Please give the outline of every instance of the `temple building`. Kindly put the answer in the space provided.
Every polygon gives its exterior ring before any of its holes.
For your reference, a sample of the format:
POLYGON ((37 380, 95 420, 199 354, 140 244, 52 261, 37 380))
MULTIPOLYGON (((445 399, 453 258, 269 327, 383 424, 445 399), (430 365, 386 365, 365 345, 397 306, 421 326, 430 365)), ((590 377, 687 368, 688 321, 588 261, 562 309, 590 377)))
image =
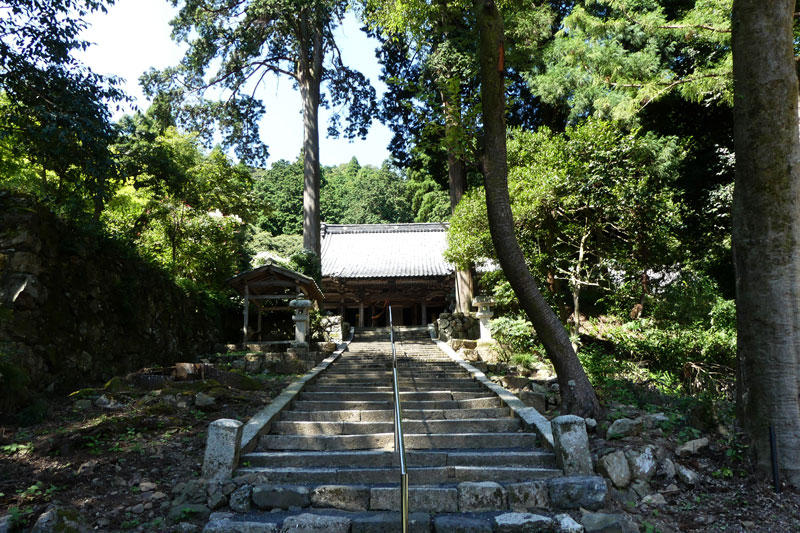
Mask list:
POLYGON ((467 292, 456 291, 456 277, 465 278, 442 256, 446 248, 447 223, 405 223, 401 224, 323 224, 321 246, 322 288, 325 298, 320 307, 342 315, 345 321, 360 327, 386 326, 388 320, 387 304, 391 302, 394 325, 423 325, 432 321, 442 312, 457 305, 458 292, 462 292, 462 299, 469 303, 471 296, 471 276, 466 275, 469 281, 460 283, 467 292))

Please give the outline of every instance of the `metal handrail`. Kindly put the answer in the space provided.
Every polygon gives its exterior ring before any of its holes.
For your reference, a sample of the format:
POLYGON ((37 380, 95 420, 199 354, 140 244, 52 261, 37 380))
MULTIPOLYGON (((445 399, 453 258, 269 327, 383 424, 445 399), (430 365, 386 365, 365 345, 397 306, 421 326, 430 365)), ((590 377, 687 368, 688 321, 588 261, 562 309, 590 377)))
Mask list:
POLYGON ((402 524, 402 532, 407 533, 409 521, 408 498, 408 476, 406 462, 404 438, 402 426, 402 409, 400 401, 397 362, 396 352, 394 339, 392 313, 391 303, 389 306, 389 316, 390 338, 392 353, 393 392, 394 398, 394 437, 395 451, 399 457, 399 461, 401 480, 400 490, 401 500, 401 504, 400 508, 402 524))

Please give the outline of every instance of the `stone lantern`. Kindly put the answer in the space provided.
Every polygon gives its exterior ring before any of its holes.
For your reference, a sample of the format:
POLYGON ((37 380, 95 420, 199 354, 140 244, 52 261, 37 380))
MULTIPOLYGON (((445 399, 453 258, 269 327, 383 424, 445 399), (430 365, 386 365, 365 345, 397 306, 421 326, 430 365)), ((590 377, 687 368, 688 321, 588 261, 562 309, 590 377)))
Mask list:
POLYGON ((489 325, 489 321, 493 316, 492 306, 496 304, 492 297, 484 295, 479 295, 474 298, 471 304, 479 309, 475 315, 479 319, 480 327, 480 341, 488 343, 493 341, 489 325))
POLYGON ((289 302, 290 308, 294 309, 295 313, 292 317, 295 323, 295 340, 292 345, 298 352, 307 352, 309 346, 307 338, 309 331, 309 309, 311 305, 311 301, 307 299, 303 293, 299 293, 297 298, 289 302))

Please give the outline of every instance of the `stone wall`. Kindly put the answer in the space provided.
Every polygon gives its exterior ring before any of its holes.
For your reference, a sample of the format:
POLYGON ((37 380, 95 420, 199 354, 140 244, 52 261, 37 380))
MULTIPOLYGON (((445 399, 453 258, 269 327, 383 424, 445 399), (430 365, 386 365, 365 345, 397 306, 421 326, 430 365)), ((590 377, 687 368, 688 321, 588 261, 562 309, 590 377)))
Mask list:
POLYGON ((476 339, 480 338, 480 325, 477 318, 458 312, 453 313, 441 313, 435 324, 437 333, 439 340, 448 341, 451 339, 476 339))
POLYGON ((240 313, 236 307, 225 305, 196 290, 178 286, 157 267, 134 255, 129 246, 62 220, 28 197, 0 190, 0 368, 15 370, 0 373, 0 412, 14 404, 1 391, 14 389, 11 383, 2 383, 14 373, 16 381, 26 381, 25 392, 68 391, 149 365, 166 365, 179 361, 193 360, 197 354, 210 351, 215 342, 225 341, 223 331, 237 327, 240 313))

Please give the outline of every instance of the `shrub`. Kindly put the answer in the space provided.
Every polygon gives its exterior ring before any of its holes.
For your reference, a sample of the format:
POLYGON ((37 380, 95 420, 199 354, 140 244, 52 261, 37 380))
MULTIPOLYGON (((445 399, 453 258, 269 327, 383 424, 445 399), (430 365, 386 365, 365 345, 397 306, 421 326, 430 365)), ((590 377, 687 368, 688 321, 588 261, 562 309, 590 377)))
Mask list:
POLYGON ((535 345, 535 335, 531 323, 525 319, 513 317, 498 317, 490 322, 490 329, 493 337, 503 350, 514 353, 519 353, 530 352, 535 345))

